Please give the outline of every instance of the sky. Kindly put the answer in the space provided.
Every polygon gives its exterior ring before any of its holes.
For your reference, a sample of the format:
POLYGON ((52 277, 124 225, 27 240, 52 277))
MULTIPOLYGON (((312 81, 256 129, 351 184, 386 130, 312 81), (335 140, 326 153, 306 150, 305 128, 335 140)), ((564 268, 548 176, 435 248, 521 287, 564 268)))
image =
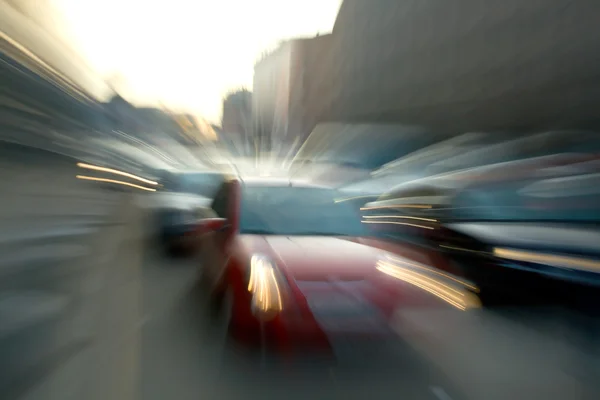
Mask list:
POLYGON ((330 32, 342 0, 81 0, 52 0, 54 7, 62 14, 72 45, 102 77, 115 77, 119 91, 132 102, 142 105, 163 104, 170 108, 196 113, 212 122, 219 123, 223 97, 229 90, 245 87, 251 90, 254 61, 266 50, 274 48, 280 40, 295 37, 307 37, 330 32))

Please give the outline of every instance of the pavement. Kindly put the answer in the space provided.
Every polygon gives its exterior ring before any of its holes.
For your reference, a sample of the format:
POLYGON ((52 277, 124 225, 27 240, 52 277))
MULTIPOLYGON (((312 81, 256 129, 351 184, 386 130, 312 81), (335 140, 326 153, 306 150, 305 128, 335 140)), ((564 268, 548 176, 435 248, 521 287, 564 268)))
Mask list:
POLYGON ((2 146, 0 152, 0 399, 62 399, 102 398, 127 399, 136 398, 137 382, 130 377, 140 371, 136 366, 140 358, 135 349, 139 341, 130 335, 141 312, 137 309, 141 303, 140 279, 141 255, 145 238, 130 194, 108 191, 99 186, 77 180, 75 160, 68 157, 19 146, 2 146))

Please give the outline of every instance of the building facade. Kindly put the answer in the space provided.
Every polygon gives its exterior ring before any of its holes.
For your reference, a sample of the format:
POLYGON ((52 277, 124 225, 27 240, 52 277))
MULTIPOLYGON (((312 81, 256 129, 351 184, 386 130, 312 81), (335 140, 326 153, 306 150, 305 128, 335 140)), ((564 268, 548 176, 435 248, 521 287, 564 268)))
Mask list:
POLYGON ((223 102, 221 132, 221 138, 232 143, 239 148, 242 153, 252 152, 255 147, 255 143, 252 124, 252 101, 253 93, 247 90, 242 89, 230 93, 225 98, 223 102))
POLYGON ((597 16, 600 11, 600 3, 591 1, 535 0, 478 1, 414 0, 344 0, 333 28, 330 71, 332 89, 324 92, 328 106, 327 119, 334 121, 380 122, 385 121, 438 126, 455 131, 497 130, 510 128, 539 129, 562 127, 580 127, 587 122, 597 120, 596 104, 600 98, 600 81, 597 77, 600 61, 595 55, 600 49, 600 37, 597 33, 597 16))
POLYGON ((323 68, 323 62, 327 57, 331 40, 331 34, 307 39, 296 39, 282 42, 278 48, 257 62, 254 69, 253 94, 253 118, 255 130, 263 145, 262 149, 283 156, 294 151, 300 147, 324 113, 324 107, 322 91, 328 89, 326 72, 323 68))
POLYGON ((222 121, 222 128, 224 131, 234 135, 244 136, 251 128, 250 124, 252 113, 252 94, 250 91, 242 89, 231 93, 223 100, 222 121))
POLYGON ((240 89, 228 94, 223 101, 223 115, 221 121, 221 129, 220 140, 227 142, 236 149, 241 154, 249 154, 254 153, 255 145, 254 131, 252 125, 252 92, 245 89, 240 89))

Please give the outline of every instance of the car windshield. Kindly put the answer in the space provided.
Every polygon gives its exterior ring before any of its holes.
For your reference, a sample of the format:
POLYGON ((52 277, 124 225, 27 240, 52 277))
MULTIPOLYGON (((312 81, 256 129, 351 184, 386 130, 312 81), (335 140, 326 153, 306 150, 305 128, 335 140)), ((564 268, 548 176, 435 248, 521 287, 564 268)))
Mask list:
POLYGON ((193 194, 210 198, 214 197, 215 194, 221 184, 222 180, 219 174, 211 173, 186 173, 178 176, 173 187, 173 191, 183 193, 193 194))
POLYGON ((358 215, 351 206, 345 202, 335 202, 341 195, 333 189, 295 187, 244 186, 242 197, 240 224, 240 234, 304 235, 359 236, 364 236, 365 231, 358 215))

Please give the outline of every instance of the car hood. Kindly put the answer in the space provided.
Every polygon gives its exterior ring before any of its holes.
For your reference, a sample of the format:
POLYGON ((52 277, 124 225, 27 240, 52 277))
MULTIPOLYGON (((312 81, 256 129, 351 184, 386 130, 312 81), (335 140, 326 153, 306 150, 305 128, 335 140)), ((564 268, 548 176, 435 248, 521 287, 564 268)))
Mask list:
POLYGON ((433 253, 410 245, 392 243, 369 238, 354 237, 267 236, 241 235, 245 254, 263 254, 271 257, 291 283, 292 291, 302 298, 320 324, 330 318, 337 308, 349 308, 355 311, 361 310, 379 320, 388 320, 400 309, 423 308, 466 308, 477 307, 478 299, 458 279, 439 268, 442 264, 433 253))
POLYGON ((252 253, 260 252, 270 255, 278 265, 283 266, 287 272, 295 279, 304 281, 343 280, 362 280, 375 272, 377 262, 383 254, 382 250, 362 244, 354 240, 343 237, 301 236, 244 236, 243 241, 252 253))

